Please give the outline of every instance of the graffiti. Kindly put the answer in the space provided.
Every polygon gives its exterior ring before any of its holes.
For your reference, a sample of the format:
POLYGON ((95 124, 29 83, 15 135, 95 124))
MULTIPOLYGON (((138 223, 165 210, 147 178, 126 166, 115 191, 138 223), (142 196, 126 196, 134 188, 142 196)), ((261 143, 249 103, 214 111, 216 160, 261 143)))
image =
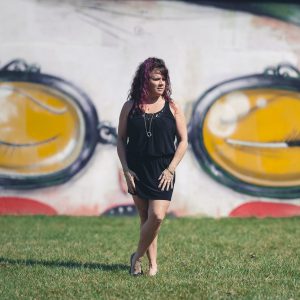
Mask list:
POLYGON ((195 106, 190 128, 190 139, 201 166, 217 181, 243 193, 247 193, 266 197, 295 198, 300 196, 300 177, 299 144, 300 122, 298 116, 300 112, 300 104, 299 71, 290 65, 279 65, 276 72, 269 68, 262 74, 256 74, 232 79, 216 85, 202 95, 195 106), (295 72, 297 77, 292 77, 287 71, 295 72), (288 70, 283 73, 284 68, 288 70))
POLYGON ((190 147, 179 166, 171 211, 176 216, 195 215, 220 217, 252 215, 261 216, 297 215, 300 202, 300 169, 299 165, 300 125, 298 116, 300 112, 299 70, 300 5, 288 3, 236 3, 228 1, 116 1, 70 0, 62 1, 12 0, 1 8, 5 30, 1 31, 0 70, 0 214, 28 214, 105 215, 118 216, 136 214, 132 199, 128 193, 116 151, 116 129, 119 113, 126 98, 135 67, 148 56, 162 57, 169 66, 174 100, 183 108, 188 123, 190 147), (270 69, 279 62, 288 62, 270 69))
MULTIPOLYGON (((279 65, 277 69, 268 68, 264 74, 257 74, 229 80, 215 86, 201 96, 195 107, 192 120, 189 125, 192 145, 201 165, 218 181, 241 191, 257 195, 295 198, 299 193, 300 172, 298 159, 299 153, 293 149, 299 145, 300 124, 297 117, 300 111, 299 100, 299 79, 291 77, 288 72, 280 73, 286 66, 299 77, 299 71, 292 66, 279 65), (288 114, 292 120, 288 123, 284 120, 288 114)), ((34 188, 52 185, 67 181, 85 165, 99 142, 116 143, 103 138, 100 133, 101 129, 96 110, 87 95, 73 85, 59 78, 40 73, 38 68, 29 67, 24 61, 16 60, 1 68, 0 77, 0 96, 2 107, 0 118, 1 133, 0 138, 0 149, 2 153, 0 160, 2 185, 7 188, 34 188)), ((111 139, 116 137, 115 127, 105 127, 109 132, 111 139)))
MULTIPOLYGON (((299 195, 299 140, 300 124, 297 117, 300 112, 299 72, 294 66, 281 64, 276 68, 267 68, 263 74, 254 74, 225 81, 212 87, 201 96, 197 102, 189 125, 189 139, 201 167, 217 181, 241 192, 268 197, 295 198, 299 195), (285 121, 287 114, 291 117, 289 122, 285 121)), ((102 143, 115 144, 116 129, 100 123, 94 106, 86 94, 73 85, 57 77, 41 73, 39 68, 30 66, 23 60, 14 60, 0 70, 0 98, 2 106, 0 117, 0 150, 2 154, 0 158, 1 174, 0 183, 4 188, 23 189, 31 189, 58 184, 69 180, 83 168, 92 155, 97 144, 102 143)), ((131 208, 132 204, 123 204, 107 208, 103 215, 133 215, 137 213, 131 208)), ((127 190, 122 185, 121 190, 127 190)))
POLYGON ((276 1, 268 3, 269 2, 261 3, 253 1, 238 2, 234 1, 213 1, 191 0, 181 0, 189 3, 193 3, 197 4, 202 5, 212 6, 233 11, 240 11, 249 12, 253 14, 261 15, 274 18, 293 23, 300 26, 300 15, 299 11, 300 9, 300 5, 295 2, 287 3, 289 2, 283 3, 277 3, 276 1))
POLYGON ((289 217, 293 216, 300 215, 300 206, 298 205, 283 203, 279 203, 260 201, 251 201, 253 202, 248 202, 241 205, 232 210, 229 215, 231 217, 258 217, 262 218, 267 217, 289 217))
POLYGON ((35 214, 44 215, 57 215, 57 211, 54 208, 39 201, 22 197, 0 197, 0 215, 12 214, 17 215, 37 215, 35 214))
POLYGON ((131 203, 127 203, 129 204, 115 205, 113 205, 113 206, 106 209, 102 214, 102 215, 107 216, 135 216, 137 215, 137 211, 135 205, 131 203))
POLYGON ((91 101, 86 94, 73 84, 57 77, 41 73, 39 69, 31 67, 25 62, 21 60, 14 60, 0 70, 0 101, 1 105, 0 122, 0 186, 17 189, 30 189, 54 185, 67 181, 84 167, 92 155, 97 143, 115 143, 116 133, 115 129, 104 123, 99 122, 97 113, 91 101))

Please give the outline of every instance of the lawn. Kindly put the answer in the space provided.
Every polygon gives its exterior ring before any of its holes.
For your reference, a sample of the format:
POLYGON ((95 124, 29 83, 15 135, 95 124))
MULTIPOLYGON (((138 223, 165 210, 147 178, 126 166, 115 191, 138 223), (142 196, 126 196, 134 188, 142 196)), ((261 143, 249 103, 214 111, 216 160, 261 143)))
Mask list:
MULTIPOLYGON (((138 277, 129 277, 129 256, 134 251, 138 236, 139 220, 135 217, 64 217, 28 216, 24 217, 2 216, 0 220, 0 239, 1 243, 0 254, 0 299, 273 299, 300 299, 300 218, 270 219, 249 219, 169 218, 164 221, 159 238, 159 274, 155 277, 142 276, 138 277)), ((147 269, 146 258, 142 266, 147 269)))

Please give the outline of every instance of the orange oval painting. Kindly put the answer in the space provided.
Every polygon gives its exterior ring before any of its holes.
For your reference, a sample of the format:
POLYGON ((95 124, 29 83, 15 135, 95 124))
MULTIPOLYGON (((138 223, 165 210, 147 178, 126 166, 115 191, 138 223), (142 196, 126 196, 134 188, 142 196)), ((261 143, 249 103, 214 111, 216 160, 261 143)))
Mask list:
POLYGON ((82 113, 78 108, 73 100, 68 98, 66 94, 60 93, 57 89, 53 89, 49 86, 34 83, 24 82, 0 82, 0 173, 6 175, 18 175, 35 176, 39 174, 51 174, 70 166, 76 159, 79 155, 83 145, 85 131, 82 113))
POLYGON ((215 163, 230 174, 244 182, 260 186, 277 187, 286 187, 300 185, 300 93, 296 91, 281 90, 277 89, 258 88, 235 91, 223 95, 212 104, 205 117, 203 125, 203 139, 206 150, 215 163))

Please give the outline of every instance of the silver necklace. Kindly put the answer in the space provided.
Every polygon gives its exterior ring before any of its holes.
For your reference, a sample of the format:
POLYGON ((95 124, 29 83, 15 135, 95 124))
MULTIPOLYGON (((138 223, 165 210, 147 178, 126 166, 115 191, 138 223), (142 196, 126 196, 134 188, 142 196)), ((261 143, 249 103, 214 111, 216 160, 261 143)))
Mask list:
POLYGON ((149 129, 147 129, 147 127, 145 113, 143 115, 145 127, 146 134, 149 139, 152 135, 151 129, 152 121, 154 114, 152 114, 149 124, 149 129))

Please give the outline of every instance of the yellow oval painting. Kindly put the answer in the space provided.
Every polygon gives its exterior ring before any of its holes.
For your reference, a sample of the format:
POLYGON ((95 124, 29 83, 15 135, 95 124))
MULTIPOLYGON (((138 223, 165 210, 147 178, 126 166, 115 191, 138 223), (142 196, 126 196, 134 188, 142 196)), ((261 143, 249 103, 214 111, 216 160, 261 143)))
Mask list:
POLYGON ((45 85, 23 82, 0 82, 0 172, 3 174, 15 174, 25 175, 50 174, 63 169, 71 165, 79 155, 83 145, 85 128, 82 114, 74 101, 58 91, 45 85))
POLYGON ((258 88, 232 92, 222 96, 212 104, 205 118, 203 126, 203 137, 205 147, 213 161, 230 174, 243 181, 252 184, 264 186, 285 187, 300 185, 300 93, 296 91, 288 91, 276 89, 258 88))

